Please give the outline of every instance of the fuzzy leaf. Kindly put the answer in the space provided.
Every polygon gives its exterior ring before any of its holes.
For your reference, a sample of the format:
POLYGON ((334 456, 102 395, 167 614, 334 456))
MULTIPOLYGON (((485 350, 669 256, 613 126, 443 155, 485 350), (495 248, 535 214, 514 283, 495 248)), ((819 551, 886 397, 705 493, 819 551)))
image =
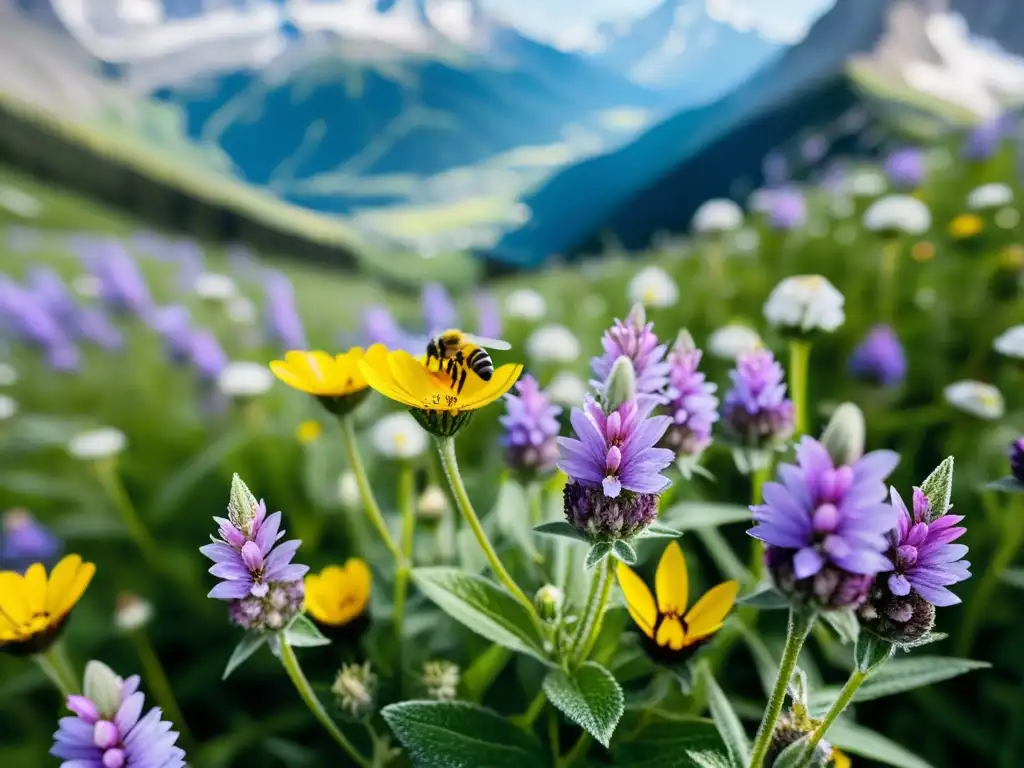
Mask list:
POLYGON ((737 603, 749 606, 763 610, 771 610, 788 609, 790 604, 788 600, 771 585, 766 585, 739 599, 738 598, 737 603))
POLYGON ((1007 568, 1001 575, 1001 580, 1008 584, 1020 589, 1024 589, 1024 568, 1007 568))
POLYGON ((571 539, 579 541, 587 541, 585 537, 573 526, 569 523, 565 521, 554 521, 545 523, 535 526, 532 530, 537 533, 571 539))
POLYGON ((750 758, 750 744, 748 735, 724 692, 718 684, 709 669, 705 666, 704 673, 704 684, 706 688, 708 704, 712 718, 725 745, 732 765, 741 767, 748 765, 750 758))
POLYGON ((484 577, 465 573, 453 567, 413 568, 412 577, 423 594, 450 616, 487 639, 512 650, 529 654, 543 661, 547 661, 543 648, 543 642, 527 610, 506 591, 484 577))
POLYGON ((919 647, 943 640, 949 637, 947 633, 933 631, 928 633, 920 638, 916 640, 901 644, 904 649, 919 647))
POLYGON ((832 628, 836 632, 843 644, 856 643, 860 630, 860 625, 852 609, 843 609, 845 610, 828 611, 822 612, 822 617, 832 628))
POLYGON ((752 514, 748 507, 740 505, 709 502, 690 502, 677 503, 661 515, 662 523, 681 532, 703 528, 720 526, 743 522, 751 522, 752 514))
POLYGON ((285 638, 289 645, 295 647, 315 647, 332 644, 330 640, 322 634, 315 624, 304 614, 297 614, 284 630, 285 638))
POLYGON ((587 554, 584 564, 585 570, 590 570, 611 554, 613 549, 612 544, 608 542, 598 542, 591 547, 587 554))
POLYGON ((840 718, 829 730, 826 737, 829 742, 844 752, 898 768, 934 768, 931 764, 894 742, 872 730, 840 718))
POLYGON ((738 764, 731 762, 728 755, 719 752, 708 750, 687 750, 685 754, 688 759, 699 768, 736 768, 738 764))
POLYGON ((857 639, 854 654, 857 667, 861 672, 868 673, 891 659, 896 647, 891 643, 868 633, 866 633, 857 639))
POLYGON ((725 749, 714 723, 708 718, 681 718, 666 722, 659 722, 645 728, 635 740, 616 744, 613 752, 614 764, 636 768, 700 768, 700 764, 690 757, 689 753, 709 752, 724 755, 725 749))
POLYGON ((406 751, 414 768, 433 768, 440 765, 450 768, 518 768, 544 765, 547 759, 539 744, 532 736, 491 710, 461 702, 410 701, 388 705, 380 713, 406 751))
POLYGON ((645 529, 639 536, 643 538, 677 538, 681 536, 682 532, 657 522, 654 522, 645 529))
POLYGON ((1024 494, 1024 483, 1022 483, 1013 476, 1007 476, 990 482, 982 486, 986 490, 991 490, 1011 493, 1024 494))
POLYGON ((268 639, 268 635, 264 633, 247 632, 239 642, 233 651, 222 675, 222 680, 226 680, 234 671, 266 643, 268 639))
POLYGON ((953 479, 954 458, 949 456, 929 475, 921 485, 921 489, 929 501, 931 508, 931 518, 933 519, 946 513, 950 505, 953 479))
POLYGON ((626 564, 631 566, 636 564, 637 560, 637 555, 635 550, 630 543, 620 540, 613 543, 611 554, 616 558, 626 564))
POLYGON ((588 661, 569 674, 560 669, 551 671, 546 677, 543 684, 544 691, 549 701, 571 720, 589 733, 601 744, 608 747, 612 735, 624 711, 624 694, 618 683, 608 670, 596 662, 588 661))
POLYGON ((771 768, 798 768, 802 763, 810 738, 809 734, 790 744, 781 751, 772 763, 771 768))

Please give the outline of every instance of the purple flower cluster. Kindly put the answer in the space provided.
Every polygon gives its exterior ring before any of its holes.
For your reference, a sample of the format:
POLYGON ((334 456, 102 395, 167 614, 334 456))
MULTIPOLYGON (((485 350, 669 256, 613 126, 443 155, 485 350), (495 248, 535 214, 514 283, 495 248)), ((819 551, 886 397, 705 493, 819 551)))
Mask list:
POLYGON ((1019 438, 1011 444, 1009 455, 1009 462, 1012 475, 1020 482, 1024 484, 1024 438, 1019 438))
POLYGON ((925 158, 922 150, 912 147, 908 147, 896 150, 889 154, 884 163, 883 169, 891 185, 895 188, 903 190, 913 190, 920 186, 925 180, 926 170, 925 158))
POLYGON ((23 572, 32 564, 38 562, 50 565, 61 551, 61 542, 27 510, 19 509, 12 509, 4 512, 0 521, 0 570, 11 570, 23 572))
POLYGON ((114 311, 145 318, 153 308, 153 301, 145 278, 137 263, 120 242, 114 240, 84 241, 78 248, 83 265, 99 282, 101 300, 114 311))
POLYGON ((853 464, 836 466, 824 446, 806 435, 796 448, 797 465, 781 464, 778 470, 779 482, 766 483, 763 490, 764 503, 751 507, 756 525, 747 533, 767 544, 766 561, 778 589, 798 602, 810 602, 827 609, 858 606, 866 599, 876 574, 894 569, 885 553, 889 547, 887 535, 895 524, 892 508, 885 503, 886 487, 884 482, 899 461, 898 455, 890 451, 877 451, 866 454, 853 464))
POLYGON ((541 390, 537 381, 531 375, 523 375, 516 384, 516 395, 509 394, 505 397, 507 413, 499 419, 507 430, 503 439, 508 467, 532 476, 543 475, 554 469, 558 459, 557 439, 560 429, 558 417, 562 409, 552 404, 541 390))
POLYGON ((637 304, 624 321, 616 319, 613 326, 602 335, 603 355, 592 359, 591 368, 597 380, 590 383, 598 392, 602 392, 615 363, 621 357, 626 357, 632 362, 636 379, 636 390, 639 396, 654 396, 656 402, 664 399, 664 391, 668 383, 669 365, 665 360, 667 345, 660 343, 653 331, 653 323, 647 323, 643 307, 637 304))
POLYGON ((211 332, 205 329, 194 328, 189 311, 186 307, 179 305, 169 305, 152 310, 149 317, 149 324, 162 340, 169 359, 174 365, 192 365, 200 381, 209 382, 214 380, 228 363, 228 358, 218 338, 211 332))
POLYGON ((218 524, 220 540, 211 536, 212 543, 200 548, 200 552, 215 562, 208 572, 223 580, 209 592, 208 597, 231 601, 230 617, 243 628, 261 631, 280 629, 301 609, 304 597, 303 578, 309 567, 291 562, 301 542, 294 540, 276 544, 285 534, 280 530, 281 512, 268 515, 263 500, 258 503, 236 475, 232 487, 232 501, 229 505, 229 519, 213 518, 218 524))
POLYGON ((787 398, 783 370, 770 351, 763 349, 756 349, 738 358, 736 369, 729 373, 734 386, 725 395, 723 410, 723 423, 730 436, 744 447, 760 449, 786 439, 792 434, 794 423, 793 403, 787 398))
POLYGON ((186 755, 183 750, 175 745, 179 734, 174 731, 172 723, 162 720, 161 708, 154 708, 142 715, 145 699, 144 694, 139 691, 140 677, 132 676, 125 680, 114 678, 120 689, 116 707, 107 708, 106 703, 81 695, 70 695, 67 700, 67 707, 75 714, 60 719, 50 754, 62 760, 61 768, 184 768, 186 755))
POLYGON ((903 347, 895 331, 888 325, 878 325, 871 329, 852 354, 849 363, 849 370, 854 377, 883 387, 897 386, 904 380, 907 370, 907 361, 903 347))
POLYGON ((706 381, 706 375, 698 370, 702 357, 702 352, 694 346, 692 338, 684 331, 668 355, 669 373, 666 394, 668 401, 667 412, 672 421, 662 443, 680 455, 695 456, 701 453, 711 442, 712 425, 719 420, 718 410, 719 400, 714 394, 717 388, 716 384, 706 381))
POLYGON ((430 336, 458 326, 458 312, 447 291, 440 283, 430 283, 424 286, 421 297, 421 301, 426 331, 430 336))
POLYGON ((963 157, 968 160, 979 161, 987 160, 1000 150, 1007 136, 1013 131, 1016 121, 1016 116, 1010 113, 981 123, 972 128, 965 138, 961 151, 963 157))
POLYGON ((570 419, 577 438, 557 438, 563 454, 558 466, 571 478, 564 491, 564 507, 568 522, 591 541, 630 539, 652 523, 657 514, 657 496, 670 482, 659 473, 674 461, 674 451, 656 447, 670 424, 668 416, 649 416, 655 404, 651 397, 641 401, 628 400, 606 414, 592 398, 588 398, 583 409, 573 409, 570 419))
POLYGON ((791 187, 772 191, 767 212, 769 225, 776 230, 785 231, 791 231, 800 229, 806 224, 807 212, 806 202, 803 194, 797 189, 791 187))
POLYGON ((264 288, 266 293, 265 318, 269 337, 286 350, 301 350, 307 348, 305 329, 296 305, 294 288, 289 278, 279 271, 267 270, 264 274, 264 288))
POLYGON ((0 276, 0 331, 25 343, 38 347, 44 355, 49 366, 55 371, 64 372, 78 371, 81 363, 81 356, 78 348, 55 316, 26 288, 7 277, 0 276))

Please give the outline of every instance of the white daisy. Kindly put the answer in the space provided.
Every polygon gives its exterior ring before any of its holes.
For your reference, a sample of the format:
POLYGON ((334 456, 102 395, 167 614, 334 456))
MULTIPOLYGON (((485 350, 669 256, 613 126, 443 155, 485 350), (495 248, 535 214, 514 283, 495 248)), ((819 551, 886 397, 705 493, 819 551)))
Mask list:
POLYGON ((724 326, 712 332, 707 341, 707 349, 712 356, 726 360, 733 361, 742 355, 762 346, 763 342, 756 330, 746 325, 736 323, 724 326))
POLYGON ((817 330, 833 332, 845 322, 844 297, 827 279, 820 275, 803 275, 785 278, 773 289, 763 307, 764 316, 771 326, 808 333, 817 330))
POLYGON ((123 632, 133 632, 147 625, 154 615, 154 607, 150 602, 133 594, 121 593, 116 598, 114 621, 116 628, 123 632))
POLYGON ((105 427, 77 434, 69 442, 67 446, 68 453, 75 458, 84 461, 96 461, 116 456, 124 450, 127 444, 127 437, 121 430, 111 427, 105 427))
POLYGON ((634 275, 629 285, 628 294, 632 304, 639 303, 647 307, 669 307, 675 305, 679 297, 679 290, 677 285, 670 275, 663 269, 654 265, 650 265, 643 268, 634 275))
POLYGON ((995 351, 1004 356, 1016 358, 1020 359, 1024 359, 1024 325, 1018 325, 1010 328, 1003 332, 1000 336, 996 338, 993 344, 995 351))
POLYGON ((0 422, 8 420, 14 417, 18 412, 18 404, 15 399, 7 395, 0 395, 0 422))
POLYGON ((384 457, 394 459, 411 459, 420 455, 426 450, 428 443, 427 434, 412 416, 406 412, 398 412, 382 417, 374 426, 371 433, 372 442, 377 452, 384 457))
POLYGON ((544 297, 534 290, 527 288, 521 288, 511 292, 505 297, 504 304, 505 313, 508 318, 536 322, 542 319, 547 314, 547 303, 544 297))
POLYGON ((993 385, 983 382, 971 380, 962 380, 949 385, 944 390, 944 396, 948 403, 959 410, 981 419, 992 420, 1001 418, 1005 411, 1005 404, 1001 392, 993 385))
POLYGON ((233 398, 253 397, 265 394, 271 388, 274 378, 268 367, 259 363, 243 361, 229 362, 221 372, 217 380, 217 386, 224 395, 233 398))
POLYGON ((693 217, 691 225, 694 232, 698 234, 719 234, 736 230, 743 224, 743 211, 736 203, 728 199, 720 198, 706 201, 698 208, 693 217))
POLYGON ((578 359, 581 353, 581 344, 577 337, 567 327, 556 324, 550 324, 537 328, 526 341, 526 350, 529 357, 537 362, 549 362, 570 363, 578 359))
POLYGON ((227 275, 216 273, 203 273, 197 277, 193 284, 193 290, 198 297, 207 301, 220 303, 229 301, 235 297, 237 292, 237 287, 233 279, 227 275))
POLYGON ((1014 196, 1013 191, 1006 183, 994 182, 981 185, 973 189, 967 196, 967 207, 973 210, 983 210, 1006 206, 1012 202, 1014 196))
POLYGON ((559 371, 544 390, 552 403, 568 407, 581 406, 587 393, 587 385, 579 376, 567 371, 559 371))
POLYGON ((921 235, 931 227, 931 215, 927 206, 916 198, 906 195, 889 195, 874 202, 864 214, 864 227, 873 232, 921 235))

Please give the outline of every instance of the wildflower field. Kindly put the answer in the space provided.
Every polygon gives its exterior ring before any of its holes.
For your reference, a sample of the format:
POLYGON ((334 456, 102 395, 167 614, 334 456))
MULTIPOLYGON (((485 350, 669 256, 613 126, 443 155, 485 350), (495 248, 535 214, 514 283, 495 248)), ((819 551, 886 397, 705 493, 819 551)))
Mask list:
POLYGON ((458 258, 438 256, 429 283, 386 292, 372 277, 317 269, 239 247, 221 248, 151 231, 90 203, 0 170, 0 767, 200 766, 730 767, 1020 765, 1024 711, 1021 706, 1024 566, 1014 565, 1024 538, 1024 451, 1019 396, 1024 360, 1023 245, 1017 165, 1006 120, 925 148, 901 147, 877 166, 851 164, 822 184, 760 189, 745 205, 711 200, 696 213, 690 234, 643 253, 612 252, 482 284, 466 280, 458 258))

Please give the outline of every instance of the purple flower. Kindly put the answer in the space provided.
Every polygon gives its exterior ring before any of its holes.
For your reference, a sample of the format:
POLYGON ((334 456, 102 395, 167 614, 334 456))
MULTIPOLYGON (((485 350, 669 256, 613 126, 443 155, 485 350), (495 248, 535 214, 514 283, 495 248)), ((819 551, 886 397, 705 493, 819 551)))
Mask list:
POLYGON ((407 349, 408 336, 388 309, 381 305, 374 305, 364 309, 362 321, 363 330, 368 346, 379 343, 392 350, 407 349))
POLYGON ((883 169, 891 185, 896 188, 906 190, 914 190, 924 182, 926 170, 923 152, 917 148, 907 147, 892 152, 885 160, 883 169))
POLYGON ((88 342, 108 351, 114 351, 122 348, 124 343, 123 335, 116 325, 114 325, 107 313, 98 307, 80 307, 78 311, 74 331, 77 338, 88 342))
POLYGON ((19 509, 12 509, 3 513, 0 523, 0 568, 22 572, 35 562, 50 564, 60 552, 61 542, 27 510, 19 509))
POLYGON ((573 408, 570 419, 577 438, 557 438, 563 454, 558 466, 571 478, 564 491, 565 510, 568 521, 590 540, 609 540, 633 537, 653 521, 657 514, 657 496, 670 482, 659 473, 674 461, 674 451, 655 447, 671 422, 667 416, 649 416, 655 404, 653 399, 625 401, 607 415, 593 399, 588 397, 583 410, 573 408))
POLYGON ((507 428, 503 440, 507 463, 511 468, 530 474, 543 474, 551 471, 556 466, 558 458, 557 437, 561 428, 557 418, 562 410, 559 406, 552 405, 540 389, 536 380, 530 374, 519 378, 516 387, 517 395, 509 394, 505 397, 507 413, 498 419, 507 428))
POLYGON ((893 565, 884 554, 890 546, 886 535, 894 526, 892 507, 885 504, 886 487, 884 482, 899 461, 898 455, 890 451, 876 451, 867 454, 851 465, 835 466, 825 446, 805 435, 796 450, 797 465, 781 464, 778 470, 779 482, 766 483, 763 490, 764 504, 751 506, 756 525, 747 532, 767 545, 766 560, 779 590, 797 600, 812 601, 826 608, 854 607, 865 600, 876 573, 893 570, 893 565))
POLYGON ((271 337, 287 350, 301 350, 307 347, 304 325, 298 313, 295 302, 294 287, 286 275, 277 271, 268 271, 265 276, 266 304, 266 322, 271 337))
POLYGON ((144 318, 152 308, 152 300, 147 283, 137 263, 120 242, 110 240, 92 244, 83 252, 83 260, 86 267, 100 282, 100 295, 102 300, 115 311, 134 314, 144 318))
POLYGON ((302 606, 302 580, 309 567, 291 562, 301 542, 294 540, 276 544, 285 534, 280 530, 281 512, 267 515, 264 501, 257 502, 237 474, 233 480, 228 519, 215 517, 219 530, 220 540, 210 536, 213 543, 200 547, 200 553, 215 562, 208 572, 223 580, 209 592, 208 597, 232 602, 230 613, 233 619, 246 629, 275 630, 283 627, 302 606))
POLYGON ((668 400, 667 412, 672 422, 665 435, 664 444, 680 455, 691 456, 699 454, 710 444, 712 425, 719 420, 718 410, 719 400, 714 394, 718 386, 706 381, 706 376, 698 370, 702 357, 702 351, 695 348, 692 338, 684 331, 668 355, 669 371, 669 381, 666 393, 668 400))
POLYGON ((457 311, 447 291, 440 283, 429 283, 423 288, 421 301, 425 325, 428 334, 432 335, 458 326, 458 316, 457 311))
MULTIPOLYGON (((154 708, 142 715, 146 697, 138 689, 141 679, 135 675, 123 681, 98 662, 90 662, 89 666, 98 665, 106 672, 105 678, 116 687, 111 695, 95 700, 84 695, 72 695, 67 697, 67 707, 75 714, 60 719, 50 754, 62 760, 62 768, 181 768, 185 766, 185 752, 175 745, 179 734, 172 730, 174 724, 163 720, 160 708, 154 708), (117 702, 116 706, 110 704, 111 699, 117 702)), ((88 675, 91 670, 87 669, 87 692, 89 692, 88 675)))
POLYGON ((852 354, 849 363, 849 370, 854 377, 883 387, 895 386, 901 383, 905 377, 907 369, 907 362, 904 350, 896 333, 889 325, 878 325, 871 329, 852 354))
POLYGON ((790 188, 773 191, 769 199, 768 222, 774 229, 786 231, 797 230, 803 227, 806 222, 807 212, 805 198, 799 190, 790 188))
POLYGON ((1019 438, 1011 444, 1009 455, 1009 462, 1012 474, 1019 481, 1024 483, 1024 438, 1019 438))
POLYGON ((592 359, 591 368, 597 380, 590 383, 601 393, 616 361, 619 357, 627 357, 632 362, 636 377, 636 390, 639 395, 655 396, 655 401, 664 400, 664 389, 668 384, 669 364, 664 360, 668 346, 660 343, 653 331, 653 323, 647 323, 643 307, 637 304, 624 321, 616 319, 613 326, 605 332, 602 338, 603 355, 592 359))
POLYGON ((155 310, 150 313, 148 320, 150 326, 161 336, 170 359, 174 364, 182 364, 190 360, 192 339, 191 319, 188 309, 179 305, 169 305, 155 310))
POLYGON ((1000 150, 1008 129, 1008 124, 1006 118, 997 118, 979 124, 973 127, 965 138, 961 151, 962 156, 967 160, 982 161, 991 157, 1000 150))
POLYGON ((479 335, 486 338, 497 339, 501 337, 502 329, 502 319, 500 305, 496 297, 493 293, 488 292, 479 294, 476 298, 476 305, 478 318, 477 331, 479 335))
POLYGON ((206 329, 193 332, 189 345, 191 362, 201 380, 208 381, 214 381, 228 363, 228 357, 216 336, 206 329))
POLYGON ((751 448, 761 448, 786 439, 792 434, 794 424, 793 405, 787 397, 782 368, 767 349, 756 349, 738 358, 736 369, 729 373, 733 385, 725 397, 723 409, 723 422, 729 434, 743 446, 751 448))
POLYGON ((37 297, 17 283, 6 277, 0 275, 0 325, 8 332, 31 344, 46 348, 69 343, 67 336, 58 321, 37 297))
POLYGON ((60 275, 49 267, 33 266, 26 272, 25 280, 28 290, 45 310, 49 313, 70 332, 78 314, 78 308, 77 304, 60 275))
POLYGON ((48 347, 45 351, 46 364, 54 371, 62 373, 73 373, 80 370, 82 362, 80 351, 75 345, 69 342, 62 342, 48 347))

